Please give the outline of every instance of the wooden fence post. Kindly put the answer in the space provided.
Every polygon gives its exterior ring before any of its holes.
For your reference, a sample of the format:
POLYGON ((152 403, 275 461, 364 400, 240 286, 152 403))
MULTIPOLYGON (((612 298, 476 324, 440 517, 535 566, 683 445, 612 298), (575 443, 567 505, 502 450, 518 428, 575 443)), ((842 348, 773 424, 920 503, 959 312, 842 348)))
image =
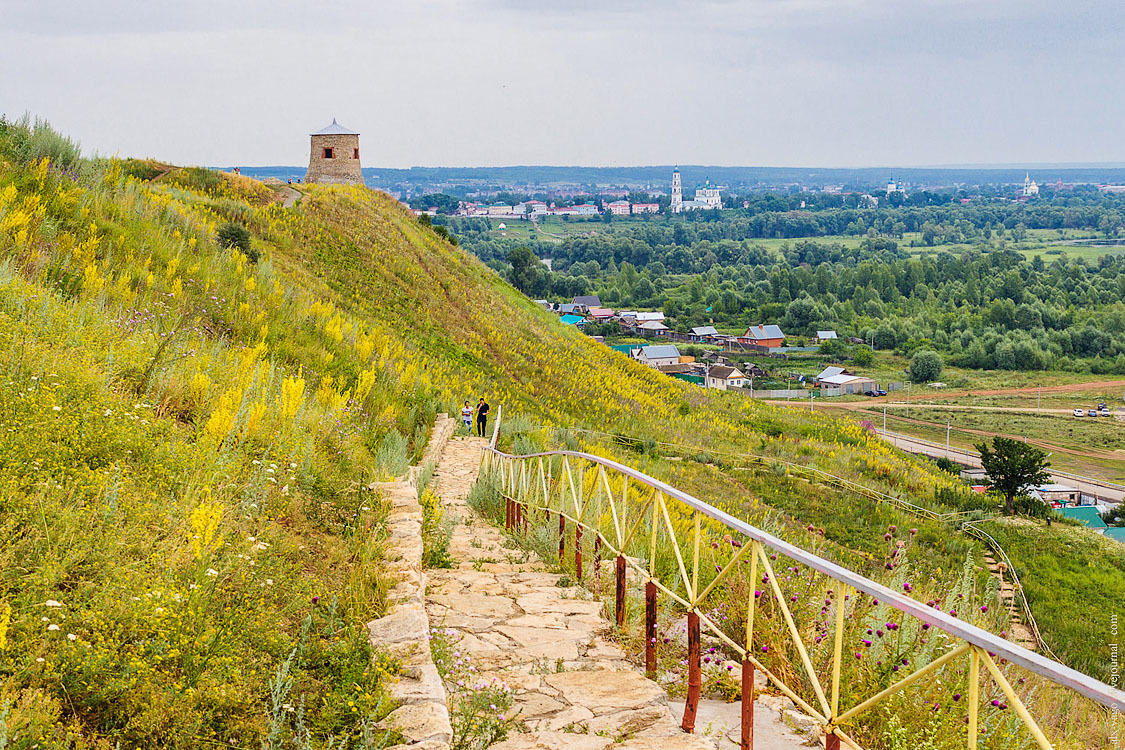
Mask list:
POLYGON ((601 591, 601 537, 600 534, 595 537, 593 548, 594 582, 594 588, 595 594, 600 595, 601 591))
POLYGON ((581 582, 583 576, 582 563, 582 526, 576 523, 575 530, 575 557, 576 579, 581 582))
POLYGON ((741 665, 742 677, 741 712, 741 742, 740 746, 742 750, 753 750, 754 712, 754 665, 748 658, 744 658, 741 665))
POLYGON ((693 610, 687 615, 688 655, 688 680, 684 714, 681 726, 684 732, 693 733, 694 731, 701 690, 701 658, 700 621, 698 613, 693 610))
POLYGON ((651 580, 646 583, 645 592, 646 611, 645 618, 646 666, 646 677, 655 680, 657 675, 656 640, 657 636, 656 628, 657 618, 657 585, 651 580))
POLYGON ((565 558, 565 517, 560 510, 558 523, 559 537, 559 561, 560 567, 563 563, 565 558))
POLYGON ((618 555, 616 559, 616 574, 615 603, 616 623, 619 628, 624 626, 626 613, 625 608, 625 597, 626 589, 625 585, 626 561, 624 555, 618 555))

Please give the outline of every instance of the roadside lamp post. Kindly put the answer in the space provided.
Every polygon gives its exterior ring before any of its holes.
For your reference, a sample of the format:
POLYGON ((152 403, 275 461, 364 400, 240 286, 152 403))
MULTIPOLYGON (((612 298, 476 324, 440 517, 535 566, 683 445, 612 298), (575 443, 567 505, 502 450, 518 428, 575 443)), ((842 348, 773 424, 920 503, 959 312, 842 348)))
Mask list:
POLYGON ((950 445, 950 422, 947 417, 947 430, 946 449, 945 456, 947 460, 949 459, 950 445))

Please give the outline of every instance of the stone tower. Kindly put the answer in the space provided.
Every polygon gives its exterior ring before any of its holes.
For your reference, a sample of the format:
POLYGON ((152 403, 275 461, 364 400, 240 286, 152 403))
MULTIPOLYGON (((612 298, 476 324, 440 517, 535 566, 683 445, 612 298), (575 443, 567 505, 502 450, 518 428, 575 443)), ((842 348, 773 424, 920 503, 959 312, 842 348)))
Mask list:
POLYGON ((334 118, 330 125, 317 132, 310 134, 311 145, 309 165, 304 182, 321 183, 365 184, 361 171, 359 148, 359 133, 339 125, 334 118))
POLYGON ((674 170, 672 178, 671 195, 671 203, 670 208, 673 213, 679 213, 683 211, 682 189, 680 173, 677 166, 674 170))

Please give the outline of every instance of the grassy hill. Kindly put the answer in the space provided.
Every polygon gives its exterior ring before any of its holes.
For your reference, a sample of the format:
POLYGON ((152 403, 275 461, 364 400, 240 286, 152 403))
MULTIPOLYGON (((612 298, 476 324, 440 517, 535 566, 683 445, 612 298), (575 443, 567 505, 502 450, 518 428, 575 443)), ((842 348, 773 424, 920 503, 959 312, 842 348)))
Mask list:
MULTIPOLYGON (((895 452, 857 427, 825 416, 775 408, 666 378, 559 324, 476 260, 444 240, 386 195, 358 188, 306 186, 299 204, 286 210, 267 186, 244 178, 135 160, 84 161, 73 144, 41 124, 0 122, 0 523, 0 706, 9 737, 35 738, 41 747, 194 747, 214 742, 249 747, 311 736, 313 745, 366 746, 373 722, 390 708, 381 696, 397 665, 369 651, 362 624, 380 613, 388 581, 380 571, 383 501, 366 484, 398 474, 422 451, 433 415, 483 395, 515 418, 505 434, 527 445, 569 443, 616 455, 799 540, 823 527, 825 551, 875 575, 885 526, 910 518, 841 490, 788 478, 784 462, 819 468, 942 510, 971 503, 952 476, 895 452), (216 230, 229 221, 251 230, 246 252, 218 243, 216 230), (743 471, 738 457, 750 452, 766 458, 754 472, 743 471)), ((915 563, 937 589, 958 578, 972 545, 936 526, 920 523, 915 563)))

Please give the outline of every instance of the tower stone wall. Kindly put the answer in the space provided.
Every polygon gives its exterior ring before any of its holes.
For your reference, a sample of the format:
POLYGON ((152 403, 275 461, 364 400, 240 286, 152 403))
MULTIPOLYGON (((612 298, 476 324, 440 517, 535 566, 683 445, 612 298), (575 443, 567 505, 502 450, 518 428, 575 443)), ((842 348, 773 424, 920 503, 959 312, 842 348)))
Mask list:
POLYGON ((305 181, 315 183, 364 184, 359 155, 359 133, 346 133, 313 133, 310 138, 310 159, 305 181))

